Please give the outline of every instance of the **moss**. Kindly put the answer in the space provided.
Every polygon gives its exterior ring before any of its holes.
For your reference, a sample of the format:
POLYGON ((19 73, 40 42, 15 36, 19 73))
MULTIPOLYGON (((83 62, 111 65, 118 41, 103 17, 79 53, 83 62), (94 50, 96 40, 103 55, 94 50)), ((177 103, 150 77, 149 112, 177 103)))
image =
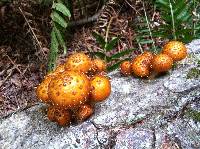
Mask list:
POLYGON ((187 75, 187 79, 191 79, 198 78, 200 77, 200 69, 196 67, 197 68, 191 68, 188 73, 187 75))
POLYGON ((200 111, 195 110, 191 109, 188 109, 186 112, 186 116, 193 119, 194 120, 200 122, 200 111))

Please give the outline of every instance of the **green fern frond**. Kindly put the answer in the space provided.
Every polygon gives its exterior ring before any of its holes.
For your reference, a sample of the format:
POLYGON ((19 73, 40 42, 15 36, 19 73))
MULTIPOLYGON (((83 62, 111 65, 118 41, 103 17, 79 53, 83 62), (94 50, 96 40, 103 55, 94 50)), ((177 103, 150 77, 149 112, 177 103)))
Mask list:
POLYGON ((54 3, 52 7, 54 9, 58 11, 64 15, 65 16, 69 17, 70 19, 71 15, 71 14, 69 10, 64 4, 60 3, 54 3))
POLYGON ((56 65, 55 63, 58 55, 58 46, 59 48, 58 40, 57 40, 55 28, 53 28, 51 34, 51 44, 49 56, 48 63, 48 70, 49 72, 53 70, 55 70, 53 69, 57 66, 56 65))
POLYGON ((115 49, 115 47, 118 42, 120 38, 118 37, 113 37, 111 41, 107 41, 99 34, 95 32, 94 31, 93 35, 95 38, 97 42, 100 46, 101 47, 101 51, 95 52, 90 53, 100 58, 101 59, 105 60, 106 63, 110 63, 113 65, 109 66, 108 65, 107 71, 112 71, 118 68, 119 68, 120 64, 125 60, 121 60, 125 58, 126 59, 128 59, 124 57, 128 55, 135 49, 129 49, 122 51, 120 51, 110 56, 109 53, 110 52, 115 49))
POLYGON ((62 53, 66 54, 67 53, 67 49, 64 36, 63 35, 66 30, 68 23, 69 20, 71 16, 71 14, 67 6, 65 6, 63 2, 58 0, 58 1, 53 3, 52 7, 52 11, 51 16, 53 22, 53 26, 51 34, 51 44, 49 57, 48 66, 48 71, 52 71, 55 67, 56 63, 56 58, 57 60, 59 50, 57 49, 60 47, 62 47, 64 52, 62 53))
POLYGON ((181 40, 185 42, 187 42, 191 40, 192 39, 187 37, 192 36, 190 31, 189 33, 190 28, 191 30, 191 24, 190 26, 189 22, 192 22, 192 11, 190 8, 192 7, 192 3, 189 2, 185 0, 156 0, 156 5, 157 9, 161 11, 161 16, 164 21, 165 21, 166 25, 163 25, 163 32, 165 31, 169 33, 167 34, 165 38, 177 40, 181 40), (185 29, 186 28, 188 29, 185 29))

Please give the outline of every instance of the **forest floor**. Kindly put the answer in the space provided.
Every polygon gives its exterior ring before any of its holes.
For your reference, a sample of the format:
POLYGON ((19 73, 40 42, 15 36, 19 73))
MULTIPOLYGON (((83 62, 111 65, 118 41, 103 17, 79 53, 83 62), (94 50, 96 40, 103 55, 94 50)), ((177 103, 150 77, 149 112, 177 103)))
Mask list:
MULTIPOLYGON (((0 117, 17 110, 17 109, 33 105, 37 100, 35 93, 35 88, 43 78, 47 71, 47 63, 50 43, 51 21, 50 17, 51 9, 50 7, 41 6, 37 4, 29 4, 29 0, 27 1, 21 1, 19 4, 17 0, 10 4, 11 3, 1 6, 0 7, 0 75, 0 117)), ((77 29, 73 36, 73 40, 69 43, 69 47, 74 47, 78 50, 85 50, 90 48, 98 50, 98 47, 94 47, 94 39, 91 40, 91 36, 87 34, 91 34, 91 30, 95 28, 96 31, 98 29, 94 26, 88 25, 77 29)), ((121 39, 121 44, 118 45, 118 50, 126 48, 133 48, 131 39, 134 34, 129 27, 126 26, 126 21, 122 20, 133 19, 133 17, 129 10, 121 15, 119 19, 112 23, 116 26, 111 28, 118 30, 114 30, 113 32, 121 31, 125 38, 121 39)), ((99 28, 99 23, 95 25, 99 28)), ((133 12, 135 8, 131 8, 133 12)), ((97 28, 102 31, 103 29, 97 28)), ((149 13, 152 13, 151 9, 149 13)))
POLYGON ((27 4, 23 2, 19 4, 15 3, 0 6, 0 49, 0 112, 0 117, 5 115, 18 109, 24 107, 34 104, 37 99, 35 95, 35 88, 39 83, 43 77, 46 72, 46 66, 49 42, 49 33, 51 28, 49 19, 50 9, 45 9, 36 5, 32 5, 31 8, 27 7, 27 4))

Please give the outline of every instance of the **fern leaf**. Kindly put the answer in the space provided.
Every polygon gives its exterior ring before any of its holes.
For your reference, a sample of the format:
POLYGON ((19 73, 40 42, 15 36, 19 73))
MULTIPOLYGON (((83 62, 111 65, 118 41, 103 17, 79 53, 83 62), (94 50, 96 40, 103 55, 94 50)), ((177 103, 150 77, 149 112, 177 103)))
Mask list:
POLYGON ((52 20, 60 25, 64 28, 68 27, 67 26, 67 23, 63 17, 61 15, 54 11, 54 12, 51 13, 51 16, 52 20))
POLYGON ((124 61, 129 60, 131 59, 127 58, 125 59, 120 61, 108 67, 107 70, 108 72, 116 70, 118 67, 119 69, 120 64, 124 61))
POLYGON ((54 9, 60 12, 64 15, 70 18, 71 16, 71 14, 69 10, 64 4, 60 3, 54 3, 52 7, 54 9))
POLYGON ((104 49, 106 44, 106 43, 103 37, 97 33, 95 32, 92 33, 92 34, 95 38, 96 40, 100 45, 102 49, 104 49))
POLYGON ((53 71, 56 66, 56 61, 58 54, 58 41, 56 37, 55 27, 54 29, 53 27, 51 34, 51 44, 49 57, 48 62, 48 72, 53 71))
POLYGON ((66 47, 64 39, 61 32, 56 26, 55 24, 54 28, 56 35, 56 36, 58 40, 60 45, 63 47, 64 53, 65 55, 67 52, 67 47, 66 47))
POLYGON ((153 40, 147 39, 146 39, 139 40, 139 43, 142 44, 150 44, 154 42, 153 40))
POLYGON ((105 53, 101 52, 91 52, 91 54, 96 56, 101 59, 106 59, 104 58, 108 59, 108 58, 105 53))
POLYGON ((111 59, 116 59, 124 56, 129 54, 135 50, 133 49, 127 49, 129 50, 125 50, 115 54, 111 56, 111 59))
POLYGON ((114 49, 114 48, 119 40, 119 38, 118 37, 114 37, 110 42, 105 45, 105 48, 107 52, 108 52, 114 49))

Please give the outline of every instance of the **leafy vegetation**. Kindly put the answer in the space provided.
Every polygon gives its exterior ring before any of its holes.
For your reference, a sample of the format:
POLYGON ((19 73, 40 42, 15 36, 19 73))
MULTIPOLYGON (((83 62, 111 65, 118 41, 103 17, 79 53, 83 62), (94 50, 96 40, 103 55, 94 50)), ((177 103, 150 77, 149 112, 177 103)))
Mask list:
POLYGON ((108 53, 112 51, 115 47, 119 39, 119 37, 113 37, 111 41, 107 41, 107 39, 105 39, 100 35, 99 34, 94 32, 93 35, 96 39, 96 40, 100 46, 102 50, 103 51, 93 52, 91 53, 102 59, 107 63, 114 62, 114 64, 113 64, 107 68, 108 71, 112 71, 118 68, 122 61, 123 62, 125 60, 129 60, 129 58, 122 59, 120 59, 126 55, 130 54, 133 50, 134 49, 129 49, 119 52, 116 53, 110 56, 109 55, 108 53))
POLYGON ((159 47, 155 45, 155 39, 154 41, 155 35, 151 26, 151 23, 149 17, 148 18, 145 6, 145 3, 143 3, 143 8, 144 14, 145 16, 143 17, 139 16, 140 24, 139 22, 137 26, 136 24, 136 33, 137 35, 135 39, 134 39, 138 45, 139 48, 142 53, 143 51, 142 46, 146 44, 151 45, 150 51, 152 51, 154 53, 158 53, 160 51, 159 47))
POLYGON ((150 46, 150 50, 154 52, 155 53, 157 53, 162 49, 155 44, 155 39, 157 38, 162 39, 175 40, 179 40, 183 42, 187 43, 194 39, 199 38, 200 38, 200 14, 199 16, 200 8, 200 2, 195 0, 190 1, 184 0, 157 0, 152 4, 155 5, 155 10, 159 11, 162 22, 156 27, 152 28, 153 24, 146 12, 146 9, 144 3, 143 4, 144 16, 140 16, 139 20, 142 22, 137 25, 137 31, 136 29, 137 36, 135 40, 141 50, 142 45, 147 44, 150 46))
MULTIPOLYGON (((156 44, 156 39, 173 40, 179 40, 187 43, 196 38, 200 38, 200 14, 199 16, 200 8, 200 2, 196 0, 189 1, 185 0, 155 0, 150 3, 155 10, 160 12, 161 21, 159 25, 155 27, 147 12, 145 5, 148 2, 142 2, 143 11, 143 15, 139 16, 140 23, 136 24, 136 35, 133 39, 142 53, 143 49, 143 45, 147 45, 151 51, 155 53, 160 53, 161 47, 156 44)), ((59 0, 53 3, 51 16, 53 23, 53 27, 51 35, 51 50, 49 58, 48 70, 50 71, 54 69, 59 47, 62 47, 65 55, 68 52, 65 43, 64 33, 66 29, 69 22, 70 17, 74 15, 69 12, 72 11, 72 1, 63 2, 59 0)), ((109 57, 109 54, 115 47, 119 39, 118 37, 113 37, 111 41, 107 42, 107 37, 103 38, 100 34, 94 33, 93 35, 101 47, 102 51, 92 52, 97 56, 103 59, 108 63, 113 64, 108 68, 109 72, 119 67, 120 63, 122 62, 125 55, 129 55, 132 51, 132 49, 127 50, 118 52, 109 57)), ((79 1, 80 12, 82 9, 80 8, 85 8, 85 12, 87 15, 86 5, 79 1)), ((106 3, 105 0, 101 0, 102 5, 106 3)))
POLYGON ((164 20, 165 24, 163 24, 159 27, 159 31, 160 35, 164 38, 178 40, 180 40, 187 43, 188 42, 195 38, 198 38, 198 35, 200 31, 198 27, 199 21, 199 17, 198 19, 196 14, 195 16, 196 10, 196 8, 199 7, 199 2, 195 1, 196 0, 191 1, 181 0, 156 0, 156 6, 159 11, 160 9, 162 19, 164 20), (190 9, 193 8, 195 9, 190 9))
POLYGON ((52 10, 51 17, 53 22, 53 26, 51 34, 51 44, 49 58, 48 67, 48 71, 52 71, 55 67, 55 63, 58 55, 59 50, 58 50, 60 46, 63 48, 64 55, 65 54, 67 53, 67 49, 64 36, 64 33, 67 27, 69 18, 71 17, 71 14, 68 8, 61 2, 54 2, 52 6, 52 10))

